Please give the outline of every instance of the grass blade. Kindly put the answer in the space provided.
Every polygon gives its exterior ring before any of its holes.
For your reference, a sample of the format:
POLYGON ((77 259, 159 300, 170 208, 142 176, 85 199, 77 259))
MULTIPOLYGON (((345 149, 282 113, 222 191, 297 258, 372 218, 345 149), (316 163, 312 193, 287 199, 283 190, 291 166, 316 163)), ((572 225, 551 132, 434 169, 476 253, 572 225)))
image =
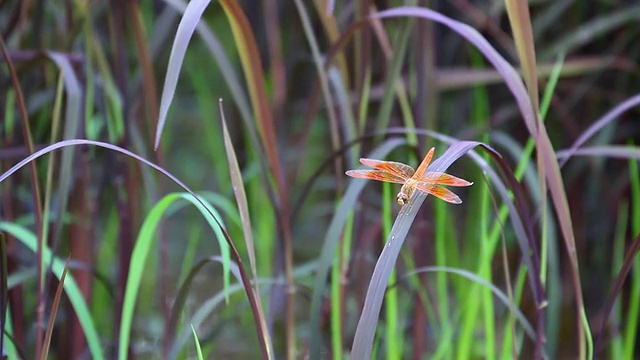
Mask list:
MULTIPOLYGON (((42 204, 40 191, 35 164, 31 163, 29 167, 30 184, 32 193, 37 233, 40 243, 36 252, 38 273, 37 286, 36 327, 36 356, 40 356, 42 341, 42 333, 41 329, 44 328, 44 284, 45 270, 43 266, 42 248, 44 247, 42 216, 42 204)), ((30 130, 31 126, 28 115, 24 95, 18 77, 4 40, 4 36, 0 36, 0 45, 3 57, 7 65, 12 85, 15 91, 21 122, 24 141, 29 154, 34 154, 34 147, 33 138, 30 130)))
POLYGON ((638 322, 630 319, 639 319, 640 305, 640 258, 635 258, 635 255, 640 247, 640 173, 638 169, 637 161, 629 160, 630 187, 631 197, 631 227, 632 235, 637 237, 628 252, 631 258, 626 259, 630 264, 623 262, 623 269, 627 267, 633 266, 633 270, 628 303, 627 316, 631 321, 628 321, 624 329, 624 350, 623 357, 630 358, 634 356, 635 350, 638 345, 637 342, 638 322))
MULTIPOLYGON (((195 278, 206 265, 212 263, 219 263, 225 268, 227 261, 220 256, 212 256, 207 258, 202 259, 192 266, 179 289, 172 309, 171 320, 172 329, 175 331, 178 324, 178 320, 180 316, 190 290, 195 278)), ((214 305, 224 302, 228 302, 230 295, 242 289, 241 284, 237 284, 233 284, 221 291, 219 296, 209 299, 208 301, 215 299, 214 305)), ((168 357, 170 359, 175 359, 186 341, 186 330, 181 337, 174 342, 168 357)), ((243 281, 238 267, 234 261, 228 263, 230 271, 240 283, 243 281)), ((190 320, 191 327, 199 327, 205 317, 199 317, 194 315, 190 320)))
POLYGON ((478 31, 467 25, 450 18, 432 10, 424 8, 406 7, 400 7, 383 11, 371 15, 371 17, 382 18, 407 17, 417 17, 434 21, 446 26, 466 39, 475 46, 496 69, 504 79, 506 85, 514 96, 527 128, 532 134, 536 133, 535 117, 528 94, 517 71, 491 45, 478 31))
POLYGON ((197 335, 194 327, 191 325, 192 332, 194 337, 194 339, 197 355, 197 359, 202 360, 204 359, 198 336, 197 335))
MULTIPOLYGON (((8 267, 7 246, 6 239, 4 234, 0 232, 0 328, 5 329, 6 316, 7 312, 8 290, 8 267)), ((0 338, 0 351, 4 352, 5 347, 4 340, 4 334, 0 338)))
POLYGON ((48 324, 46 330, 44 341, 42 348, 41 360, 45 360, 48 358, 48 354, 56 316, 59 308, 59 305, 64 286, 66 275, 69 269, 69 265, 71 258, 70 255, 67 260, 58 284, 54 298, 52 306, 48 324))
POLYGON ((172 47, 164 83, 161 99, 158 124, 156 131, 154 149, 158 148, 170 106, 174 97, 178 79, 188 44, 199 21, 210 0, 194 0, 189 3, 179 24, 172 47))
MULTIPOLYGON (((95 141, 78 139, 62 141, 48 146, 32 154, 15 165, 0 176, 0 183, 21 168, 43 155, 55 150, 69 146, 90 145, 101 147, 116 151, 131 157, 149 166, 162 173, 189 193, 193 198, 197 202, 204 208, 216 223, 217 227, 221 230, 235 260, 238 264, 248 299, 254 312, 254 319, 259 320, 258 314, 255 312, 257 308, 255 295, 251 289, 250 281, 242 264, 242 260, 229 236, 211 211, 200 198, 176 177, 161 167, 123 148, 107 143, 95 141)), ((126 348, 124 352, 121 347, 120 352, 120 356, 126 355, 126 348)))
POLYGON ((126 359, 128 350, 131 326, 142 275, 146 267, 146 259, 153 243, 155 231, 164 213, 173 202, 181 198, 189 201, 198 208, 216 234, 220 245, 223 259, 223 276, 225 289, 229 288, 229 247, 224 241, 223 229, 220 218, 215 209, 201 200, 190 194, 169 194, 159 201, 151 210, 147 216, 141 228, 132 253, 126 284, 120 326, 119 359, 126 359))
POLYGON ((272 173, 282 197, 286 198, 286 190, 278 156, 277 145, 275 134, 275 127, 273 117, 269 107, 268 98, 264 87, 265 79, 263 68, 261 63, 257 45, 247 18, 246 17, 243 10, 235 0, 221 0, 220 2, 231 25, 233 35, 237 45, 241 61, 247 81, 250 97, 258 127, 266 152, 267 157, 271 166, 272 173))
MULTIPOLYGON (((245 93, 234 67, 224 51, 223 46, 210 28, 204 23, 199 23, 196 27, 196 31, 198 32, 208 49, 220 68, 220 72, 225 80, 231 94, 247 130, 252 143, 256 146, 260 143, 254 127, 252 123, 252 117, 249 104, 245 93)), ((188 4, 182 0, 165 0, 165 2, 179 12, 184 13, 188 4)), ((265 171, 268 167, 265 164, 261 157, 261 164, 265 171)), ((197 94, 203 94, 199 90, 197 94)))
POLYGON ((640 105, 640 93, 630 98, 619 104, 596 121, 586 130, 582 134, 572 145, 569 149, 564 151, 560 164, 561 167, 565 165, 568 160, 575 154, 577 149, 583 145, 587 141, 608 124, 617 119, 625 112, 636 106, 640 105))
MULTIPOLYGON (((319 46, 313 32, 313 28, 307 11, 301 0, 295 0, 295 4, 298 11, 309 46, 311 49, 322 92, 326 104, 327 112, 329 119, 331 139, 331 143, 334 151, 339 147, 339 130, 337 116, 335 112, 335 108, 333 98, 330 91, 328 75, 323 65, 323 61, 319 46)), ((341 168, 339 158, 336 158, 336 170, 341 168)))
MULTIPOLYGON (((640 251, 640 234, 632 242, 630 247, 625 251, 625 255, 623 265, 615 279, 611 292, 603 308, 603 317, 601 325, 597 335, 594 355, 597 356, 600 351, 605 333, 605 328, 617 297, 621 294, 623 285, 633 266, 637 255, 640 251)), ((625 339, 625 351, 630 348, 630 352, 624 352, 627 354, 632 354, 635 341, 632 339, 625 339)), ((627 324, 636 323, 631 316, 627 324)))
MULTIPOLYGON (((493 284, 482 277, 470 271, 463 269, 444 266, 426 266, 424 267, 417 268, 401 276, 402 279, 422 273, 426 273, 433 272, 437 273, 442 272, 454 274, 464 277, 474 282, 487 288, 501 301, 508 307, 512 306, 510 299, 503 291, 493 284)), ((527 335, 533 340, 535 340, 535 330, 520 309, 514 306, 513 308, 515 316, 527 335)))
MULTIPOLYGON (((81 122, 81 107, 82 91, 80 83, 67 56, 59 53, 51 52, 47 52, 47 56, 55 63, 60 70, 64 82, 65 94, 65 127, 63 131, 63 138, 69 139, 76 138, 83 124, 81 122)), ((66 209, 72 185, 72 175, 73 173, 72 164, 74 153, 72 149, 67 149, 62 152, 60 167, 59 171, 60 177, 56 196, 60 198, 57 207, 58 218, 56 220, 56 226, 53 233, 54 243, 59 239, 62 229, 61 215, 66 209)))
POLYGON ((567 160, 572 157, 579 156, 606 157, 625 159, 631 159, 640 160, 640 148, 634 146, 618 145, 609 145, 607 146, 601 146, 583 147, 572 151, 570 150, 562 150, 557 152, 558 159, 563 160, 567 160))
POLYGON ((596 17, 592 20, 569 32, 555 43, 547 47, 547 50, 541 54, 541 58, 548 58, 554 56, 559 53, 565 53, 570 54, 577 48, 600 36, 602 36, 608 32, 613 30, 628 22, 637 20, 636 14, 640 11, 640 6, 628 6, 614 12, 606 14, 606 16, 596 17))
POLYGON ((264 355, 268 358, 273 358, 273 353, 271 346, 270 334, 267 327, 262 305, 259 294, 259 286, 257 282, 258 276, 257 271, 255 249, 250 218, 249 209, 241 173, 227 127, 222 101, 219 101, 219 108, 223 130, 224 144, 227 156, 231 180, 242 223, 243 232, 254 282, 255 291, 256 305, 255 311, 258 317, 256 320, 259 324, 258 331, 260 342, 264 355))
MULTIPOLYGON (((99 360, 105 359, 102 349, 102 345, 99 339, 97 330, 91 316, 91 313, 78 286, 73 277, 72 274, 68 274, 64 283, 65 292, 75 312, 82 327, 89 349, 92 358, 99 360)), ((35 253, 37 251, 38 243, 37 237, 27 229, 21 226, 12 223, 0 222, 0 230, 3 230, 12 235, 25 245, 29 250, 35 253)), ((54 275, 60 280, 65 266, 63 261, 53 255, 51 251, 48 247, 42 248, 43 254, 44 265, 51 268, 54 275)))
POLYGON ((537 73, 536 58, 531 22, 528 3, 526 0, 505 0, 507 12, 514 35, 514 39, 522 68, 523 75, 527 86, 529 97, 534 109, 539 109, 538 77, 537 73))
MULTIPOLYGON (((383 298, 387 287, 390 275, 393 269, 401 248, 421 205, 427 197, 426 193, 416 192, 409 204, 403 207, 397 217, 386 244, 381 253, 376 264, 365 299, 365 304, 356 329, 351 356, 356 359, 369 359, 370 357, 383 298)), ((469 141, 461 141, 450 146, 444 154, 430 165, 427 171, 443 172, 457 159, 476 146, 481 145, 488 151, 493 151, 481 143, 469 141)))
POLYGON ((265 87, 265 76, 257 43, 248 19, 237 0, 219 0, 230 24, 244 72, 254 112, 265 153, 271 168, 271 174, 278 190, 278 201, 274 204, 279 209, 276 213, 280 227, 282 243, 285 276, 287 280, 287 287, 285 303, 285 321, 287 358, 296 358, 295 309, 293 275, 293 246, 289 218, 288 191, 278 153, 278 144, 276 140, 276 129, 265 87))

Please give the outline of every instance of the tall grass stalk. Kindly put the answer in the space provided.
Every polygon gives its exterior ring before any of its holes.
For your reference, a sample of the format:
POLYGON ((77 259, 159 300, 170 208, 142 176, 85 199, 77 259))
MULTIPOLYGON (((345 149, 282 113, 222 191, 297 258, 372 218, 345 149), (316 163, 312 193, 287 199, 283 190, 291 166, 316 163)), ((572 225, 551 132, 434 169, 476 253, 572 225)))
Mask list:
MULTIPOLYGON (((436 275, 437 303, 438 315, 437 319, 441 330, 441 341, 436 354, 441 353, 444 358, 448 357, 453 353, 454 345, 453 339, 455 330, 454 327, 456 316, 452 315, 459 313, 460 309, 452 309, 450 306, 450 283, 448 273, 439 271, 436 275)), ((451 224, 451 218, 447 213, 447 205, 443 202, 434 202, 434 224, 435 264, 440 267, 451 266, 456 266, 459 264, 449 264, 449 259, 459 259, 458 253, 450 254, 451 250, 456 249, 456 246, 451 246, 449 241, 454 235, 451 224)))
MULTIPOLYGON (((631 223, 632 239, 640 234, 640 176, 637 161, 629 160, 629 170, 631 186, 631 223)), ((635 259, 631 277, 631 286, 627 317, 629 319, 638 319, 640 312, 640 256, 635 259)), ((628 321, 624 329, 624 347, 623 358, 629 359, 633 358, 636 346, 636 342, 638 327, 638 321, 628 321)))
MULTIPOLYGON (((615 277, 622 268, 625 248, 625 236, 629 223, 629 205, 627 201, 623 201, 619 206, 616 228, 613 245, 612 271, 611 276, 615 277)), ((623 334, 625 333, 618 332, 612 337, 609 354, 610 358, 615 359, 623 358, 625 341, 623 334)), ((612 312, 611 327, 615 329, 620 329, 623 322, 622 305, 622 299, 618 298, 615 302, 613 311, 612 312)))
MULTIPOLYGON (((385 359, 400 359, 402 354, 402 346, 403 332, 400 328, 399 324, 398 303, 398 287, 390 287, 385 294, 385 332, 384 341, 386 353, 385 354, 385 359)), ((382 195, 383 195, 381 216, 382 214, 382 234, 386 235, 390 234, 392 225, 392 217, 391 213, 395 202, 392 201, 393 197, 391 189, 392 185, 389 183, 383 183, 383 188, 382 195)), ((397 282, 397 278, 395 268, 391 273, 388 282, 390 286, 397 282)), ((383 241, 383 246, 386 244, 383 241)), ((385 239, 387 236, 383 236, 385 239)))

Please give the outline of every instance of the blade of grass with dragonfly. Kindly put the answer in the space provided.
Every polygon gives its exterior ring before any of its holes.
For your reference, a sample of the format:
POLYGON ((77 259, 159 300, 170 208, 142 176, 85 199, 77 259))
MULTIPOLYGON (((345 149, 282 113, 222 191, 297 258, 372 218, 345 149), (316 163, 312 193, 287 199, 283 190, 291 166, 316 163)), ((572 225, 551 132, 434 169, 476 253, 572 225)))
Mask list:
MULTIPOLYGON (((366 359, 370 358, 382 302, 387 288, 389 279, 405 239, 421 205, 427 197, 426 193, 419 192, 414 195, 409 203, 403 207, 397 217, 384 248, 377 261, 368 289, 363 310, 355 332, 351 356, 356 359, 366 359)), ((427 171, 443 172, 457 159, 478 145, 490 152, 494 151, 485 145, 478 142, 468 141, 460 141, 450 146, 441 157, 432 162, 427 171)))

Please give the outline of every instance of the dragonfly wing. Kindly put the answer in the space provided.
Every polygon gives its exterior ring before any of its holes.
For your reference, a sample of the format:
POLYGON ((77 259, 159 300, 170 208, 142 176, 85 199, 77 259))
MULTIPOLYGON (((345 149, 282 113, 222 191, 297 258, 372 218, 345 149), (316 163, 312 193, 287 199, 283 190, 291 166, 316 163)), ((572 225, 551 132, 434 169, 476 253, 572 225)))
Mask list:
POLYGON ((433 157, 435 149, 433 146, 428 152, 415 172, 415 175, 417 179, 421 178, 425 172, 433 157))
POLYGON ((405 179, 390 173, 380 170, 350 170, 345 173, 349 176, 356 178, 367 179, 390 182, 394 183, 405 184, 405 179))
POLYGON ((415 172, 411 166, 398 162, 377 160, 373 159, 361 158, 360 161, 363 164, 373 168, 379 170, 386 172, 400 178, 407 179, 411 178, 415 172))
POLYGON ((429 183, 458 187, 470 186, 474 182, 470 182, 452 175, 440 172, 428 172, 419 180, 429 183))
POLYGON ((441 186, 435 185, 432 183, 422 182, 417 184, 416 183, 416 188, 427 193, 453 204, 459 204, 463 201, 455 194, 449 190, 441 186))

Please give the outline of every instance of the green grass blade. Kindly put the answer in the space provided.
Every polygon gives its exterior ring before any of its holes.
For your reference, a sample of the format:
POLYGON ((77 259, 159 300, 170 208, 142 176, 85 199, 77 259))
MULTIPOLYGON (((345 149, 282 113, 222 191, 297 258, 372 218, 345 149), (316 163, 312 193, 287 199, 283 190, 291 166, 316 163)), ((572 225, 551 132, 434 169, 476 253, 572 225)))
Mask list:
MULTIPOLYGON (((614 279, 618 273, 623 267, 623 261, 625 249, 625 235, 629 220, 629 205, 627 201, 623 201, 619 206, 618 211, 618 216, 614 238, 612 265, 612 271, 611 275, 614 279)), ((623 332, 615 335, 610 339, 611 343, 609 350, 609 357, 612 359, 621 359, 623 355, 624 343, 623 332)), ((615 328, 621 328, 620 324, 623 319, 622 306, 622 297, 618 295, 611 306, 613 311, 612 319, 610 319, 611 326, 615 328)), ((595 356, 599 355, 598 349, 601 348, 603 333, 602 326, 596 344, 595 356)))
MULTIPOLYGON (((4 234, 0 232, 0 328, 5 329, 5 325, 7 318, 8 310, 8 279, 7 246, 6 239, 4 234)), ((0 351, 4 352, 5 346, 5 337, 3 334, 0 338, 0 351)))
MULTIPOLYGON (((384 299, 385 309, 385 321, 386 321, 384 342, 386 351, 385 358, 390 360, 393 359, 401 359, 402 355, 402 341, 404 337, 399 325, 398 304, 398 291, 397 287, 391 287, 397 280, 395 268, 393 269, 389 277, 388 285, 390 288, 386 291, 384 299)), ((395 202, 392 203, 393 196, 391 192, 392 183, 384 182, 383 187, 382 218, 382 233, 386 236, 391 233, 392 223, 392 217, 391 210, 395 206, 395 202)))
POLYGON ((197 355, 197 359, 202 360, 204 359, 199 339, 196 333, 195 329, 192 324, 191 326, 192 332, 193 333, 196 350, 197 355))
MULTIPOLYGON (((638 321, 635 321, 639 318, 640 310, 640 257, 635 259, 631 277, 631 287, 627 313, 627 322, 624 328, 624 345, 623 358, 630 359, 634 357, 635 351, 637 344, 638 321)), ((629 160, 629 166, 631 197, 631 225, 632 237, 634 238, 640 235, 640 175, 637 161, 629 160)))
POLYGON ((155 231, 165 212, 172 203, 179 199, 187 200, 197 207, 209 223, 213 230, 216 234, 221 248, 221 253, 226 260, 223 264, 223 273, 225 289, 229 288, 229 249, 227 245, 224 241, 224 236, 221 228, 216 224, 223 224, 215 209, 210 206, 206 209, 201 200, 197 201, 191 194, 181 193, 169 194, 159 201, 151 210, 147 216, 141 228, 132 253, 129 271, 126 284, 127 284, 124 296, 120 330, 120 336, 118 356, 119 359, 126 359, 129 344, 132 320, 142 275, 146 267, 146 260, 150 250, 153 245, 155 231), (218 219, 213 218, 212 212, 218 219))
POLYGON ((14 332, 10 313, 10 306, 7 309, 4 326, 3 342, 4 344, 4 352, 8 359, 23 359, 27 357, 19 354, 13 339, 14 332))
MULTIPOLYGON (((64 289, 68 299, 71 303, 85 335, 92 359, 105 359, 102 349, 102 345, 99 339, 96 327, 88 307, 77 284, 73 278, 72 274, 68 274, 64 283, 64 289)), ((35 252, 37 247, 37 238, 33 233, 23 227, 12 223, 0 222, 0 230, 3 230, 11 234, 26 246, 30 251, 35 252)), ((47 267, 50 267, 55 276, 60 279, 65 267, 64 262, 57 257, 53 257, 51 251, 48 247, 43 247, 43 259, 47 267)))

